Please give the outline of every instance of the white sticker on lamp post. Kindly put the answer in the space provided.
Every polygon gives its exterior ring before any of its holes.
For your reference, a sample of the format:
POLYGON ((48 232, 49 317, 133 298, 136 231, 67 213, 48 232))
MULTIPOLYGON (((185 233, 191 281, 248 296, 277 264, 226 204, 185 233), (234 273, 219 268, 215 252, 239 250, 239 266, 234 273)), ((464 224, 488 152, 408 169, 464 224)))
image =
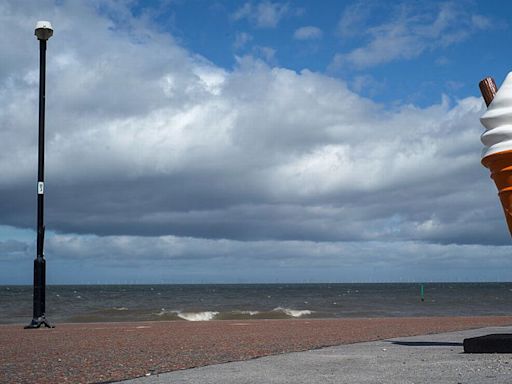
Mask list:
POLYGON ((44 194, 44 182, 38 182, 37 189, 38 190, 38 194, 44 194))

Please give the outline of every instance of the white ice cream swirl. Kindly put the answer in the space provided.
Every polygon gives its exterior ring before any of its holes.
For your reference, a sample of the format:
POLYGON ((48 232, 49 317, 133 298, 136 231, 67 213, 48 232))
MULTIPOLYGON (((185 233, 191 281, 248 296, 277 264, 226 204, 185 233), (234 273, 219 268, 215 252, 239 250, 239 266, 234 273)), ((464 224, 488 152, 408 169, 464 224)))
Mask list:
POLYGON ((499 152, 512 151, 512 72, 510 72, 501 86, 487 110, 480 119, 481 123, 485 126, 486 130, 481 136, 481 140, 484 145, 482 154, 482 158, 499 152))

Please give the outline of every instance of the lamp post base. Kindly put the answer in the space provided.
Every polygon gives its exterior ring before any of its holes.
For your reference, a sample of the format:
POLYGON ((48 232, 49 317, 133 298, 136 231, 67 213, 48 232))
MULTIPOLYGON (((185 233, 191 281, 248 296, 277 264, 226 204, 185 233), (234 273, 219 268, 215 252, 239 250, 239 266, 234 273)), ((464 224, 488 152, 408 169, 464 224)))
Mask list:
POLYGON ((51 325, 44 315, 40 317, 36 319, 37 318, 32 319, 31 323, 28 325, 23 328, 25 329, 32 329, 39 328, 42 326, 49 328, 55 328, 55 326, 51 325))

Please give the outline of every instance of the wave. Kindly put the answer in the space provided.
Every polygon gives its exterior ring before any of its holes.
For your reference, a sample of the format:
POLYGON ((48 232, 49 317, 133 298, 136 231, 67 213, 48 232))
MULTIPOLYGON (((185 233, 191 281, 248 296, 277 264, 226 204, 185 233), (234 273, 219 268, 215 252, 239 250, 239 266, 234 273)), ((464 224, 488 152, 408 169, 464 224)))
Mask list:
POLYGON ((189 321, 206 321, 213 320, 219 313, 220 312, 212 311, 205 311, 203 312, 181 312, 177 313, 177 316, 182 319, 189 321))
POLYGON ((249 310, 235 309, 224 311, 202 310, 193 310, 173 309, 173 310, 162 308, 160 310, 139 308, 135 309, 120 306, 100 309, 95 310, 70 317, 67 321, 76 322, 120 321, 200 321, 223 320, 240 320, 263 319, 283 319, 308 317, 316 312, 315 311, 304 309, 295 309, 283 307, 277 307, 273 309, 265 310, 249 310))
POLYGON ((270 311, 244 310, 234 310, 226 312, 211 311, 193 312, 172 311, 167 313, 174 313, 178 318, 189 321, 198 321, 221 320, 232 320, 255 319, 290 318, 298 318, 311 315, 314 311, 303 309, 294 309, 282 307, 277 307, 270 311))
POLYGON ((167 310, 164 308, 163 308, 159 311, 161 312, 153 313, 153 315, 160 316, 174 315, 179 313, 181 311, 171 310, 167 310))
POLYGON ((307 310, 303 310, 293 309, 281 307, 277 307, 272 310, 276 312, 281 312, 291 317, 296 318, 304 316, 310 315, 315 311, 307 310))
POLYGON ((254 316, 259 314, 261 312, 259 311, 243 310, 241 311, 235 311, 233 312, 237 312, 243 315, 247 315, 254 316))
POLYGON ((180 319, 188 321, 206 321, 213 320, 220 312, 212 311, 190 312, 185 312, 177 310, 167 310, 163 307, 160 312, 154 313, 152 314, 159 317, 163 320, 178 320, 180 319))

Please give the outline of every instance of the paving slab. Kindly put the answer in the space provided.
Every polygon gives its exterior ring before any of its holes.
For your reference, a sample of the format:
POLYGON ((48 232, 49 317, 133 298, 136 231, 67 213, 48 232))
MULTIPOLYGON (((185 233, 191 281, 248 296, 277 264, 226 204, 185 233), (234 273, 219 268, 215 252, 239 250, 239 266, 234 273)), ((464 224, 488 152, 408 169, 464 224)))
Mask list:
POLYGON ((290 384, 332 383, 341 384, 430 384, 434 383, 443 384, 512 384, 512 354, 463 354, 463 339, 495 333, 512 333, 512 327, 491 327, 472 330, 392 339, 380 341, 344 345, 303 352, 289 353, 236 362, 208 366, 150 376, 119 382, 125 384, 196 384, 216 383, 231 384, 250 384, 257 383, 290 384))

